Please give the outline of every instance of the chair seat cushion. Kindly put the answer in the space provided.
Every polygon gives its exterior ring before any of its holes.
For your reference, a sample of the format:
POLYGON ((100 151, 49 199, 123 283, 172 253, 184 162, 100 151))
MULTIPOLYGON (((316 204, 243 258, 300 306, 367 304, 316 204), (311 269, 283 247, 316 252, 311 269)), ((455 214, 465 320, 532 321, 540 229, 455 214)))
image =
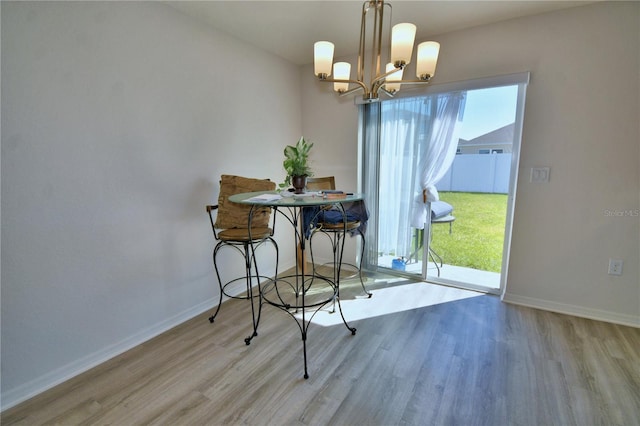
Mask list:
MULTIPOLYGON (((247 228, 229 228, 231 229, 226 229, 218 233, 218 238, 223 241, 232 242, 230 241, 242 242, 246 242, 250 241, 249 233, 247 228)), ((263 239, 268 237, 272 234, 272 230, 267 227, 260 227, 256 228, 252 228, 251 233, 251 237, 254 241, 263 239)))
MULTIPOLYGON (((330 209, 321 211, 318 217, 318 222, 323 222, 337 224, 343 224, 344 218, 343 214, 340 210, 334 209, 330 209)), ((359 222, 359 218, 354 215, 348 211, 346 211, 346 218, 347 222, 359 222)))
POLYGON ((453 206, 443 201, 435 201, 431 203, 431 220, 437 219, 451 214, 453 210, 453 206))
MULTIPOLYGON (((344 231, 344 223, 342 222, 337 223, 318 221, 318 227, 324 230, 335 231, 344 231)), ((352 222, 347 222, 346 227, 346 231, 351 231, 358 228, 360 225, 360 221, 350 221, 352 222)))
MULTIPOLYGON (((308 238, 312 230, 316 229, 318 224, 324 224, 325 229, 344 230, 344 217, 340 208, 336 207, 328 209, 324 209, 317 206, 315 207, 304 207, 303 221, 305 232, 305 237, 308 238)), ((362 235, 366 234, 366 226, 368 218, 368 212, 363 200, 354 202, 342 203, 346 215, 347 229, 352 236, 358 234, 362 235)))
MULTIPOLYGON (((344 230, 344 218, 342 213, 340 210, 330 209, 321 211, 318 217, 318 224, 322 229, 329 230, 340 231, 344 230)), ((360 226, 360 221, 354 215, 347 211, 346 216, 347 222, 346 227, 347 231, 354 230, 360 226)))

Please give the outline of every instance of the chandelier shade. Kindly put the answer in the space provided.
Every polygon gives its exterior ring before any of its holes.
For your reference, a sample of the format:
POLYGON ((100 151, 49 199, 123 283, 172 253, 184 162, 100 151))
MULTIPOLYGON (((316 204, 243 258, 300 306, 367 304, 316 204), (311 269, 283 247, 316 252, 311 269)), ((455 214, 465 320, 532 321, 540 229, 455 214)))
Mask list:
POLYGON ((319 41, 314 44, 314 71, 316 75, 321 75, 330 76, 333 61, 334 45, 333 43, 326 41, 319 41))
POLYGON ((427 79, 431 76, 435 75, 435 71, 440 47, 439 43, 432 41, 419 43, 418 48, 417 57, 416 76, 420 79, 427 79))
POLYGON ((400 90, 402 84, 428 84, 435 73, 440 44, 433 41, 423 42, 418 45, 415 64, 417 80, 402 80, 405 67, 412 62, 413 51, 417 27, 411 23, 400 23, 385 31, 383 27, 384 20, 387 16, 389 25, 391 21, 391 5, 383 0, 368 0, 363 3, 362 10, 358 61, 355 80, 351 78, 351 65, 345 61, 333 64, 334 44, 328 41, 317 41, 314 46, 314 74, 321 81, 334 83, 334 89, 340 96, 359 91, 363 91, 363 100, 367 102, 379 101, 379 92, 392 96, 400 90), (383 35, 388 38, 388 51, 383 56, 383 35), (366 74, 365 63, 370 63, 371 67, 366 74), (373 27, 367 32, 367 23, 373 27), (386 64, 384 71, 381 70, 382 64, 386 64), (350 88, 351 82, 356 87, 350 88), (365 76, 370 77, 367 82, 365 76), (367 42, 369 36, 371 41, 367 42))
POLYGON ((400 68, 401 65, 405 65, 410 63, 412 54, 414 41, 417 27, 413 24, 407 23, 396 24, 392 29, 391 48, 391 62, 395 67, 400 68))
POLYGON ((401 84, 395 84, 391 82, 397 81, 401 81, 402 79, 404 69, 400 68, 396 69, 393 63, 388 63, 386 66, 386 72, 390 74, 386 78, 385 89, 390 92, 395 93, 400 90, 401 84))
MULTIPOLYGON (((350 72, 351 66, 348 62, 336 62, 334 65, 334 78, 338 80, 349 80, 350 76, 350 72)), ((347 91, 349 87, 349 83, 339 82, 334 82, 334 90, 338 92, 342 92, 347 91)))

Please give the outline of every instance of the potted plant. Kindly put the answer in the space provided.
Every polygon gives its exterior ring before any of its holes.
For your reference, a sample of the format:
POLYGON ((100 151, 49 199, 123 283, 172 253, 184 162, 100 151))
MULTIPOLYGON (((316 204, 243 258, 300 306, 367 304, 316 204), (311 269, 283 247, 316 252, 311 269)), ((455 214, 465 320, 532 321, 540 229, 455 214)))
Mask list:
POLYGON ((306 184, 306 178, 312 175, 309 164, 308 158, 310 150, 314 144, 306 141, 302 136, 295 146, 289 145, 285 147, 284 151, 285 159, 283 162, 283 166, 287 174, 284 183, 280 184, 280 188, 285 188, 290 185, 295 189, 294 193, 302 193, 306 184))

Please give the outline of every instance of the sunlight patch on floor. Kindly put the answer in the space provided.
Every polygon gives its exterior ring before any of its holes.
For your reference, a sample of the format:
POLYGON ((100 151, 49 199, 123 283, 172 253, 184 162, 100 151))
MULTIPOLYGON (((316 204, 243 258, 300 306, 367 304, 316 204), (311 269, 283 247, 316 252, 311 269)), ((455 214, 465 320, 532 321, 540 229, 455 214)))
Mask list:
MULTIPOLYGON (((361 320, 404 311, 485 295, 482 293, 426 283, 419 282, 417 283, 406 283, 399 285, 391 285, 387 287, 368 290, 374 295, 370 298, 357 297, 341 300, 342 311, 347 322, 361 320)), ((339 313, 337 303, 333 312, 333 303, 329 303, 319 311, 311 318, 311 322, 323 326, 331 326, 342 324, 342 318, 339 313)), ((314 311, 306 311, 307 321, 314 311)), ((296 315, 301 320, 301 312, 296 315)), ((385 279, 387 283, 392 280, 385 279)), ((370 280, 367 285, 371 284, 370 280)))

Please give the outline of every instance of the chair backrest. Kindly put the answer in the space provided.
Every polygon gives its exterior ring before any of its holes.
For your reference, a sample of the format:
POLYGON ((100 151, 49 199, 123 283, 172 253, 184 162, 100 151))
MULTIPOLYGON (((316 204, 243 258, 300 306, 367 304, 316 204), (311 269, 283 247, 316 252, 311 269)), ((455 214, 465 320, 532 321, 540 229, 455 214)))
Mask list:
POLYGON ((306 186, 307 190, 315 191, 324 190, 334 190, 336 189, 334 176, 330 176, 326 177, 319 177, 317 178, 307 177, 307 182, 306 186))
MULTIPOLYGON (((220 192, 218 200, 218 210, 215 224, 215 228, 221 229, 240 228, 247 228, 248 224, 248 218, 251 206, 231 202, 228 198, 232 195, 246 192, 267 191, 275 190, 276 184, 267 179, 256 179, 230 175, 222 175, 220 182, 220 192)), ((265 206, 261 208, 255 209, 252 221, 252 228, 269 227, 271 208, 265 206)))

